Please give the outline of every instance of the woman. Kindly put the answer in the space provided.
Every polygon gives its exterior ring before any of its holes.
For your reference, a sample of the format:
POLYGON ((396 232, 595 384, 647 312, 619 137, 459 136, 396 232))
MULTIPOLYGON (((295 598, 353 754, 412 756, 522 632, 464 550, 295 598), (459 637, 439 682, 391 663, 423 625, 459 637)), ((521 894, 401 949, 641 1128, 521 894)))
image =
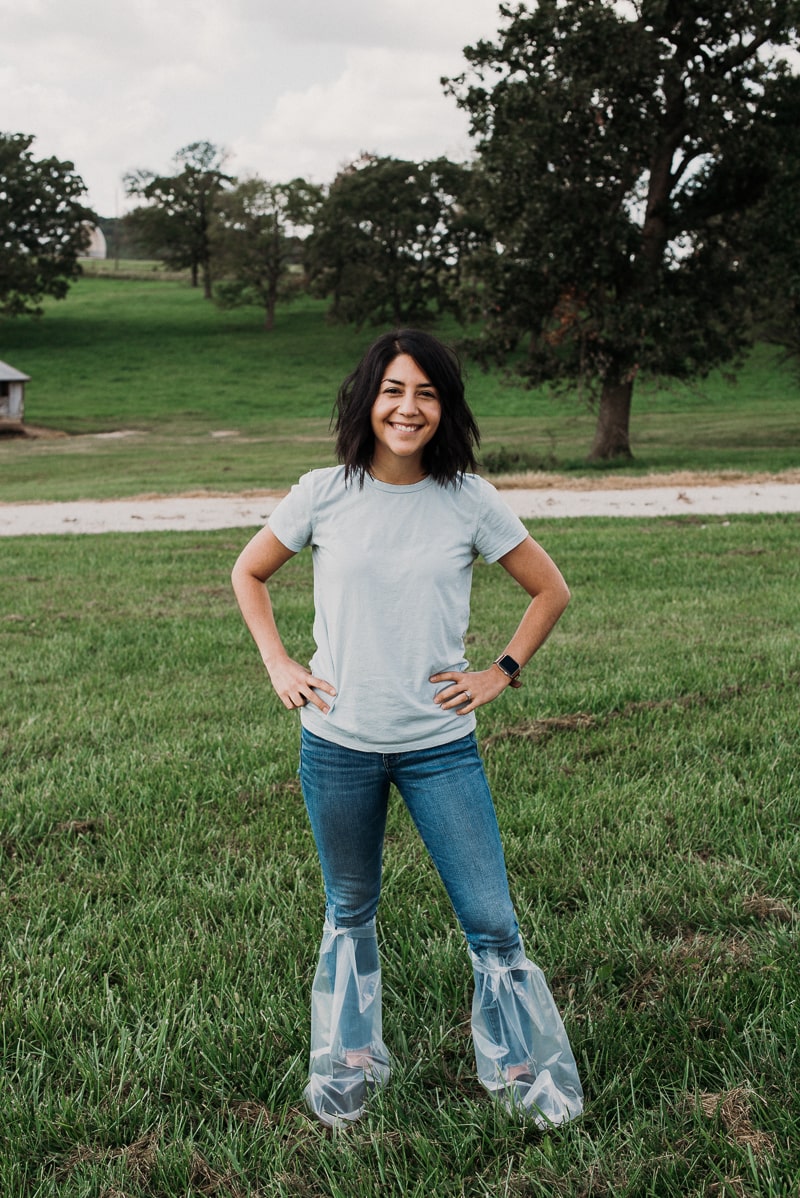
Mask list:
POLYGON ((480 1082, 512 1111, 528 1112, 541 1127, 577 1116, 582 1108, 581 1086, 562 1022, 540 970, 525 955, 509 891, 496 817, 475 738, 475 711, 520 683, 520 672, 545 639, 568 603, 569 593, 559 570, 487 483, 474 473, 478 430, 464 397, 460 368, 453 353, 427 332, 408 330, 380 336, 339 390, 336 427, 339 466, 305 474, 241 553, 232 574, 236 596, 274 688, 287 710, 301 710, 300 779, 323 874, 327 906, 320 956, 312 991, 310 1078, 304 1094, 313 1113, 334 1128, 361 1116, 370 1091, 389 1080, 389 1057, 382 1038, 380 971, 375 928, 389 787, 395 783, 440 874, 468 943, 476 983, 471 1022, 480 1082), (520 624, 493 664, 472 672, 464 656, 472 567, 477 554, 504 567, 531 598, 520 624), (316 651, 308 668, 289 657, 280 637, 265 584, 290 557, 309 544, 313 554, 316 651))

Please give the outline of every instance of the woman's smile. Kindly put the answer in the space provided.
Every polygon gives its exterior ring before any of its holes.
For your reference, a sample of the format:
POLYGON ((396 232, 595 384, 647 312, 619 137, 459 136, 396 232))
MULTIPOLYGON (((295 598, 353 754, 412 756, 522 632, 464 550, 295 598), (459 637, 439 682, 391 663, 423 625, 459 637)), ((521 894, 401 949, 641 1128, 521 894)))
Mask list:
POLYGON ((394 429, 403 432, 407 432, 411 433, 419 431, 424 426, 418 425, 401 423, 396 421, 391 421, 390 424, 394 429))

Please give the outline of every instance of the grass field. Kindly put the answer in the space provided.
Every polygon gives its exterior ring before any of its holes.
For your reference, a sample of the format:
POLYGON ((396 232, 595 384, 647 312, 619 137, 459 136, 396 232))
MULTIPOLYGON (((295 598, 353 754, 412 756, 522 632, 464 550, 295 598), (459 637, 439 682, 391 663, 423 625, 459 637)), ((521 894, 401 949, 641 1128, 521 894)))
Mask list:
MULTIPOLYGON (((445 897, 398 801, 391 811, 379 932, 384 962, 385 1036, 396 1063, 392 1082, 361 1125, 336 1138, 306 1117, 300 1099, 307 1059, 308 1006, 323 911, 319 872, 296 780, 297 726, 271 692, 233 604, 227 574, 246 532, 15 538, 0 542, 0 929, 0 1198, 384 1198, 796 1198, 800 1193, 797 930, 800 912, 797 702, 798 519, 787 516, 705 520, 557 521, 532 529, 566 572, 574 601, 520 689, 482 711, 479 731, 501 821, 515 900, 530 954, 545 970, 571 1035, 589 1101, 582 1121, 547 1135, 496 1112, 475 1081, 469 1036, 470 968, 445 897)), ((303 469, 332 460, 327 423, 335 388, 375 332, 333 328, 311 300, 282 310, 273 336, 263 334, 258 312, 219 312, 178 280, 87 277, 40 322, 0 320, 0 357, 31 374, 26 418, 65 437, 0 441, 1 499, 59 499, 288 486, 303 469)), ((799 464, 800 384, 762 347, 734 386, 717 374, 695 389, 637 389, 632 470, 779 470, 799 464)), ((471 395, 491 458, 582 473, 594 417, 576 403, 526 391, 470 368, 471 395)), ((519 595, 500 570, 476 566, 470 654, 476 667, 490 661, 519 616, 519 595)), ((311 653, 311 566, 302 554, 275 581, 276 607, 292 653, 311 653)))
MULTIPOLYGON (((379 1198, 717 1196, 779 1198, 800 1193, 798 1114, 798 880, 797 599, 800 571, 796 517, 725 520, 559 521, 534 530, 565 571, 574 601, 520 689, 481 712, 480 734, 503 829, 513 889, 529 952, 545 969, 570 1031, 589 1101, 582 1121, 546 1135, 495 1112, 475 1081, 469 1043, 469 968, 445 897, 399 804, 391 811, 380 932, 384 964, 386 1040, 397 1061, 393 1081, 363 1124, 336 1138, 306 1118, 300 1103, 307 1053, 308 999, 322 917, 320 878, 295 776, 298 727, 272 695, 232 603, 227 574, 245 532, 6 540, 0 582, 2 798, 0 802, 0 1050, 0 1194, 9 1198, 266 1198, 379 1198)), ((489 662, 519 613, 519 599, 501 571, 478 565, 470 649, 475 666, 489 662)), ((299 657, 310 652, 310 565, 302 554, 275 581, 276 602, 287 642, 299 657)))
MULTIPOLYGON (((3 500, 97 498, 194 490, 232 491, 288 487, 303 469, 333 461, 328 423, 337 387, 376 332, 332 326, 325 321, 325 304, 306 299, 279 310, 275 332, 264 333, 257 310, 220 311, 183 283, 154 278, 119 278, 110 275, 84 278, 62 303, 50 303, 44 319, 0 319, 0 357, 31 375, 26 402, 27 423, 70 435, 52 439, 0 439, 3 500)), ((636 463, 625 472, 731 469, 776 471, 800 464, 800 380, 773 350, 761 347, 734 383, 718 374, 692 387, 637 386, 632 427, 636 463)), ((555 399, 544 391, 530 391, 468 363, 469 397, 481 424, 488 473, 542 468, 584 474, 595 415, 574 396, 555 399)), ((449 324, 443 334, 457 338, 458 328, 449 324)))

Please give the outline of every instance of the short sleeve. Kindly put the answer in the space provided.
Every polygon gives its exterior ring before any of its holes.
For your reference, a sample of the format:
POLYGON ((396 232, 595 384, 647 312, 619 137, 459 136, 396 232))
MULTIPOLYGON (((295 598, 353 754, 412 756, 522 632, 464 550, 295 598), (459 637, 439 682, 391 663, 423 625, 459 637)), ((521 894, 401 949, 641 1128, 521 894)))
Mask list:
POLYGON ((293 552, 298 552, 310 543, 312 535, 313 485, 312 471, 301 477, 297 484, 292 487, 288 495, 283 498, 268 518, 268 525, 273 533, 284 546, 293 552))
POLYGON ((481 501, 474 545, 475 550, 489 563, 495 562, 526 539, 528 533, 521 520, 511 510, 491 484, 481 479, 481 501))

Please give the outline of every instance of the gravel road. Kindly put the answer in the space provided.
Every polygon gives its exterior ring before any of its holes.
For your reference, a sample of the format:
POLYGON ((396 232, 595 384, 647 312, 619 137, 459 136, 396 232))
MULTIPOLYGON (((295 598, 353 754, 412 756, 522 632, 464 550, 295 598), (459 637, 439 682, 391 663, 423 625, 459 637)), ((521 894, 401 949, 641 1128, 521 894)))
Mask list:
MULTIPOLYGON (((750 513, 800 513, 800 483, 766 481, 692 485, 658 485, 630 486, 630 479, 623 489, 514 488, 501 491, 508 505, 522 518, 543 519, 591 516, 609 516, 635 518, 669 516, 728 516, 750 513)), ((87 534, 165 530, 202 530, 262 526, 280 498, 277 492, 253 496, 198 496, 48 503, 0 504, 0 537, 45 534, 87 534)))

